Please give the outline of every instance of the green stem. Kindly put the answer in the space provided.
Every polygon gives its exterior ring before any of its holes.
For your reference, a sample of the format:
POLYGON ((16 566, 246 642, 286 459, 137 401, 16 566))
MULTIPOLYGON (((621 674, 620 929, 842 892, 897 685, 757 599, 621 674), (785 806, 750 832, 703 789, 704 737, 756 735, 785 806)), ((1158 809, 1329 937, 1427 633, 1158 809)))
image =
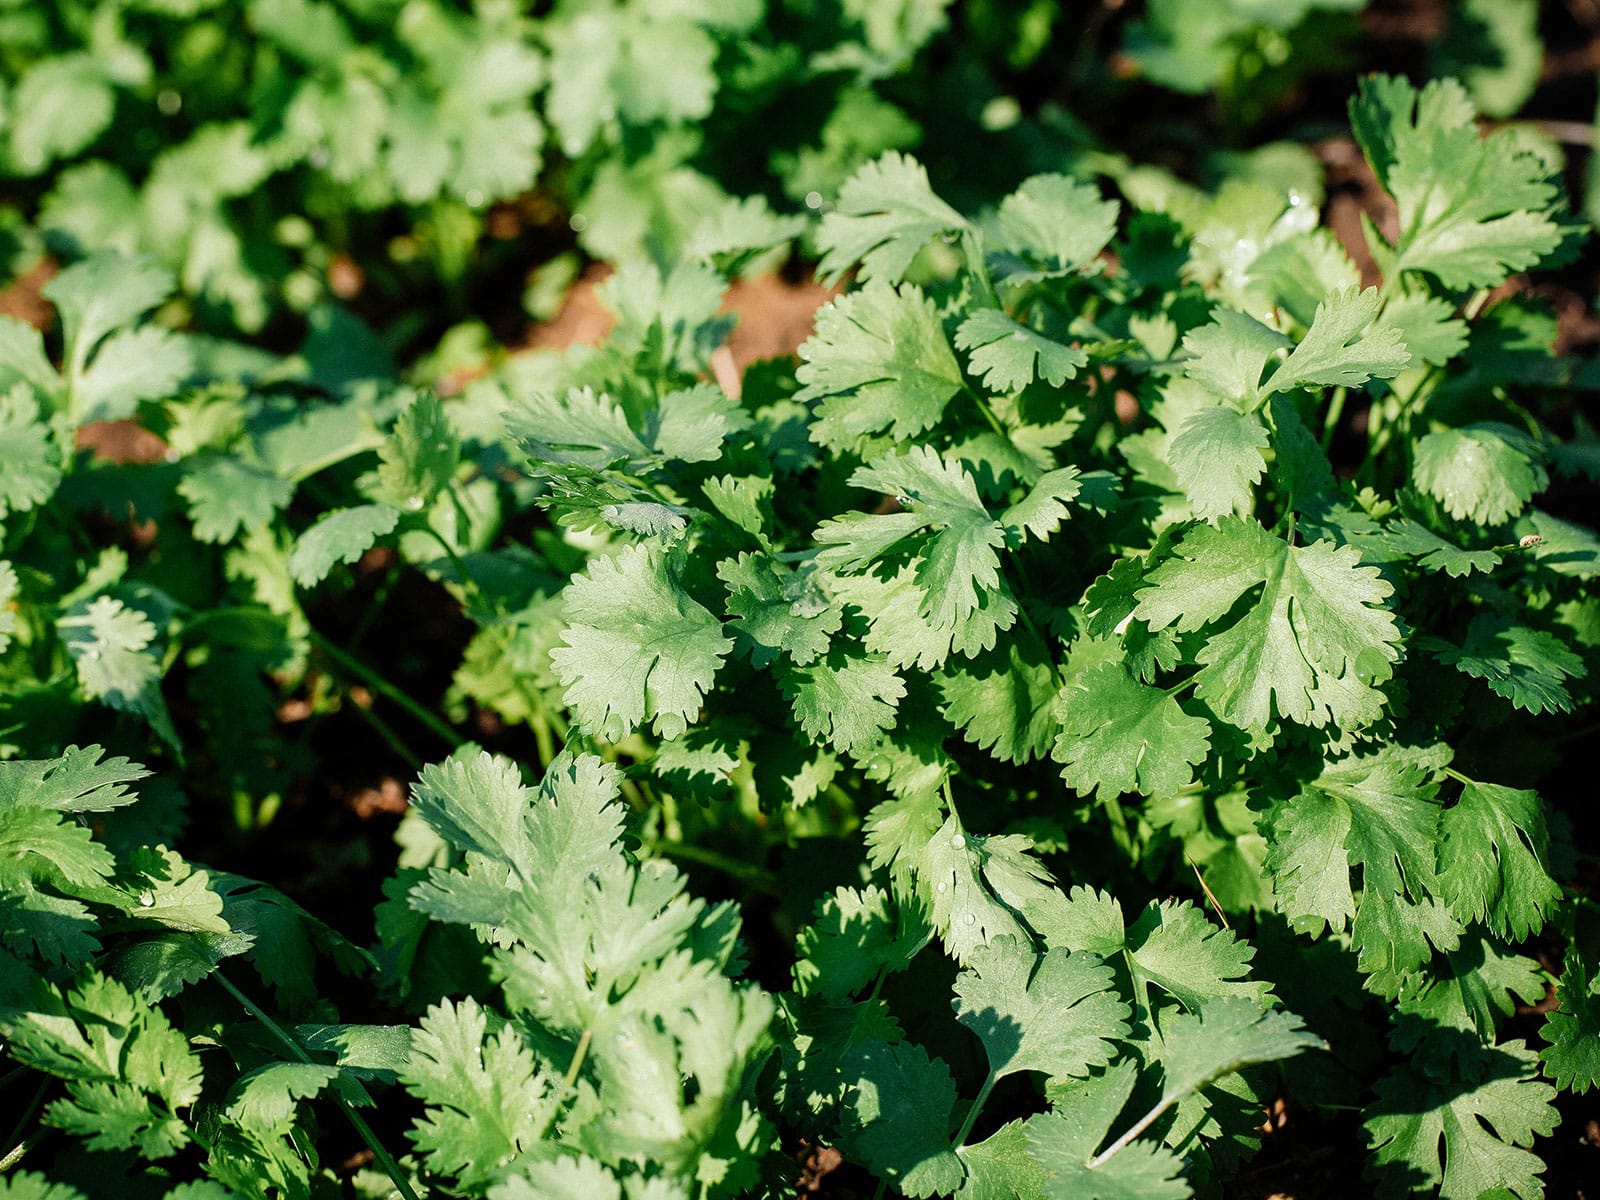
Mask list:
POLYGON ((476 580, 460 555, 447 539, 429 524, 424 524, 423 529, 443 550, 457 573, 464 589, 474 598, 481 598, 481 590, 476 580))
POLYGON ((314 628, 310 628, 308 636, 313 645, 342 669, 358 677, 375 691, 401 708, 453 749, 460 745, 462 740, 452 728, 439 716, 420 704, 366 663, 334 644, 314 628))
POLYGON ((722 872, 737 880, 753 890, 776 898, 784 893, 771 873, 761 868, 704 846, 678 841, 663 840, 655 843, 652 848, 664 857, 700 864, 722 872))
MULTIPOLYGON (((351 1124, 405 1200, 420 1200, 402 1170, 361 1115, 341 1096, 335 1095, 335 1100, 351 1124)), ((222 974, 218 973, 213 976, 230 995, 253 1017, 289 1049, 295 1058, 310 1065, 314 1062, 306 1052, 280 1025, 222 974)))
POLYGON ((1325 453, 1329 452, 1343 414, 1349 390, 1346 386, 1335 388, 1324 422, 1324 428, 1320 441, 1321 447, 1325 453))
POLYGON ((968 1111, 965 1119, 953 1142, 957 1148, 964 1146, 980 1112, 998 1080, 998 1075, 991 1069, 968 1111))
POLYGON ((409 748, 392 727, 369 706, 352 702, 358 714, 379 736, 394 753, 414 771, 419 771, 423 765, 422 759, 409 748))
POLYGON ((42 1129, 32 1134, 17 1144, 0 1159, 0 1173, 7 1172, 13 1167, 46 1135, 47 1131, 42 1129))
POLYGON ((12 1165, 32 1146, 45 1131, 41 1130, 26 1138, 21 1137, 24 1129, 42 1103, 52 1081, 47 1075, 40 1082, 29 1101, 24 1106, 20 1116, 7 1138, 6 1143, 21 1138, 20 1142, 0 1160, 0 1170, 8 1169, 12 1165))

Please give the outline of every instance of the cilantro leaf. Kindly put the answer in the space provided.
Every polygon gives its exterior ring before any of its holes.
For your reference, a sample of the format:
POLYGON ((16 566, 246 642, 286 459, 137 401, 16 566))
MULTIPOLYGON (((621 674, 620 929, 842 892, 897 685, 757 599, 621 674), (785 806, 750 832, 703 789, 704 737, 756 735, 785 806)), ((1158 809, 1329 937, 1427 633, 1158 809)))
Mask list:
POLYGON ((1298 387, 1360 386, 1370 379, 1391 379, 1410 364, 1412 356, 1401 340, 1400 331, 1384 321, 1373 324, 1384 302, 1377 288, 1362 290, 1352 287, 1329 294, 1318 306, 1305 336, 1264 385, 1268 391, 1276 392, 1298 387))
POLYGON ((410 1136, 430 1168, 456 1177, 464 1187, 482 1186, 491 1180, 499 1167, 534 1144, 547 1122, 552 1102, 551 1088, 535 1058, 513 1025, 494 1018, 469 997, 457 1003, 446 1000, 430 1009, 412 1036, 411 1054, 399 1077, 428 1106, 425 1115, 417 1120, 410 1136))
POLYGON ((9 562, 0 559, 0 654, 6 650, 17 627, 17 619, 14 606, 19 590, 19 582, 14 569, 9 562))
POLYGON ((1553 216, 1559 191, 1548 163, 1509 129, 1480 137, 1471 100, 1456 80, 1433 80, 1419 92, 1404 79, 1374 75, 1361 80, 1349 108, 1352 128, 1381 182, 1399 206, 1400 235, 1393 268, 1396 273, 1411 270, 1433 275, 1447 288, 1497 287, 1513 272, 1526 269, 1556 249, 1563 235, 1553 216))
POLYGON ((1514 707, 1535 714, 1554 711, 1571 711, 1574 701, 1565 681, 1586 675, 1585 662, 1552 633, 1537 630, 1492 613, 1481 613, 1469 624, 1465 643, 1460 647, 1436 638, 1419 639, 1443 662, 1472 677, 1483 680, 1493 692, 1511 702, 1514 707))
POLYGON ((924 167, 913 158, 891 151, 864 165, 843 185, 835 209, 824 216, 817 237, 823 254, 817 271, 824 284, 832 287, 858 263, 862 280, 882 279, 892 284, 903 279, 914 257, 930 240, 949 231, 964 232, 970 228, 968 221, 933 193, 924 167))
MULTIPOLYGON (((10 513, 25 512, 47 501, 54 493, 62 477, 61 465, 47 426, 39 421, 39 405, 27 384, 19 382, 0 397, 0 522, 10 513)), ((7 364, 0 360, 0 371, 7 364)))
POLYGON ((1138 792, 1152 799, 1163 799, 1185 788, 1194 779, 1194 767, 1206 761, 1211 728, 1204 719, 1187 714, 1172 695, 1133 680, 1119 664, 1107 663, 1069 681, 1057 701, 1060 729, 1055 738, 1053 757, 1063 764, 1062 777, 1069 787, 1084 795, 1094 792, 1103 800, 1128 792, 1138 792))
POLYGON ((391 435, 379 450, 380 463, 377 474, 379 498, 398 509, 420 510, 451 482, 461 453, 461 442, 437 397, 430 393, 417 398, 399 415, 391 435))
POLYGON ((874 747, 885 732, 895 726, 898 704, 905 697, 906 686, 890 664, 877 656, 856 656, 837 651, 813 662, 786 669, 780 674, 779 685, 789 700, 803 731, 811 738, 823 738, 840 751, 859 758, 874 747))
POLYGON ((1267 467, 1263 452, 1269 445, 1269 436, 1259 417, 1225 406, 1204 407, 1189 414, 1170 443, 1168 458, 1180 487, 1187 495, 1196 515, 1209 521, 1228 515, 1251 511, 1254 487, 1267 467))
POLYGON ((882 972, 902 968, 924 940, 916 937, 918 923, 912 920, 909 930, 901 930, 901 918, 888 892, 873 885, 860 889, 840 887, 819 903, 814 923, 801 931, 796 942, 801 957, 794 970, 796 989, 801 995, 844 1001, 873 982, 882 972))
POLYGON ((79 681, 86 694, 120 710, 140 714, 169 745, 177 749, 178 739, 161 689, 162 667, 155 647, 156 628, 144 614, 111 597, 102 595, 90 601, 77 601, 56 624, 76 667, 79 681))
POLYGON ((1540 929, 1563 893, 1546 868, 1549 840, 1543 803, 1535 792, 1473 781, 1465 785, 1456 804, 1442 812, 1438 861, 1440 893, 1463 925, 1479 920, 1500 935, 1521 942, 1540 929))
POLYGON ((1036 961, 1028 942, 1002 935, 973 950, 955 984, 956 1019, 973 1030, 985 1046, 992 1074, 996 1079, 1023 1070, 1038 1071, 1052 1077, 1084 1075, 1111 1062, 1114 1041, 1127 1037, 1129 1008, 1115 992, 1113 972, 1095 956, 1058 949, 1048 950, 1036 961))
POLYGON ((1193 1193, 1182 1177, 1182 1161, 1169 1149, 1154 1141, 1136 1140, 1126 1143, 1101 1162, 1094 1160, 1136 1084, 1137 1068, 1131 1060, 1123 1060, 1101 1075, 1055 1090, 1053 1110, 1030 1118, 1025 1125, 1030 1153, 1045 1173, 1044 1196, 1049 1200, 1187 1200, 1193 1193))
POLYGON ((1400 978, 1429 959, 1431 944, 1447 951, 1459 940, 1459 928, 1437 898, 1441 891, 1435 860, 1439 829, 1438 776, 1448 759, 1448 749, 1389 745, 1373 753, 1346 756, 1326 764, 1321 774, 1294 798, 1276 801, 1266 817, 1270 832, 1267 862, 1282 910, 1297 930, 1316 933, 1325 925, 1337 932, 1352 918, 1361 971, 1373 975, 1372 985, 1392 994, 1400 978), (1362 870, 1362 892, 1359 904, 1351 888, 1351 870, 1362 870))
POLYGON ((1546 1046, 1540 1053, 1546 1072, 1561 1090, 1583 1094, 1593 1087, 1600 1087, 1600 980, 1592 976, 1589 965, 1575 948, 1569 948, 1557 989, 1559 1008, 1549 1013, 1541 1030, 1546 1046))
POLYGON ((1498 525, 1520 514, 1534 495, 1545 489, 1549 481, 1537 447, 1528 436, 1499 423, 1483 423, 1424 435, 1413 448, 1412 476, 1415 487, 1439 501, 1451 516, 1483 525, 1498 525))
POLYGON ((946 950, 959 964, 966 965, 980 948, 1006 935, 1026 944, 1031 932, 1048 933, 1055 928, 1064 905, 1046 869, 1027 853, 1033 843, 1020 834, 982 837, 965 833, 958 819, 952 815, 922 847, 917 867, 925 895, 932 891, 932 924, 943 939, 946 950))
POLYGON ((917 550, 916 580, 923 597, 918 610, 937 628, 955 627, 968 621, 980 606, 982 594, 996 592, 1000 585, 998 550, 1005 545, 1004 530, 981 503, 973 477, 958 463, 951 463, 930 447, 915 446, 904 452, 879 458, 851 475, 852 486, 904 498, 901 511, 883 514, 852 514, 823 523, 814 535, 823 548, 817 560, 824 569, 840 571, 867 567, 903 540, 914 538, 917 550))
POLYGON ((1055 674, 1044 646, 1030 634, 1023 634, 976 658, 949 662, 933 677, 944 703, 944 715, 971 742, 1006 762, 1025 762, 1042 756, 1048 749, 1056 729, 1052 710, 1056 692, 1055 674))
POLYGON ((90 971, 67 993, 49 987, 35 994, 36 1008, 0 1008, 0 1032, 8 1039, 8 1052, 20 1062, 67 1080, 66 1096, 45 1109, 45 1123, 85 1137, 88 1148, 98 1150, 136 1149, 145 1157, 158 1160, 176 1154, 191 1138, 177 1111, 192 1106, 201 1094, 202 1068, 183 1033, 174 1029, 162 1011, 143 1002, 120 983, 90 971))
POLYGON ((1452 578, 1460 578, 1476 572, 1489 572, 1501 562, 1500 554, 1488 549, 1472 550, 1463 548, 1445 539, 1414 520, 1402 517, 1390 523, 1382 535, 1383 544, 1397 553, 1416 558, 1417 565, 1430 572, 1443 572, 1452 578))
POLYGON ((1001 202, 996 221, 998 244, 1016 263, 1001 261, 1009 283, 1023 283, 1062 275, 1078 270, 1096 257, 1115 234, 1120 209, 1116 200, 1104 200, 1095 186, 1057 173, 1031 176, 1001 202))
POLYGON ((810 432, 811 440, 834 450, 848 450, 858 438, 886 431, 896 439, 911 438, 938 423, 951 399, 964 388, 962 371, 945 337, 935 305, 915 285, 904 284, 897 290, 883 280, 873 280, 859 291, 841 296, 818 312, 814 335, 800 347, 797 377, 803 386, 794 398, 801 402, 820 401, 810 432))
POLYGON ((667 739, 681 734, 700 709, 703 697, 734 642, 723 635, 718 618, 675 584, 666 555, 655 546, 629 546, 613 557, 596 557, 585 572, 574 577, 563 593, 563 644, 550 651, 552 666, 579 721, 598 735, 616 741, 649 720, 656 732, 667 739))
POLYGON ((1279 1060, 1325 1045, 1320 1039, 1305 1030, 1298 1015, 1282 1011, 1262 1009, 1258 1003, 1239 998, 1215 998, 1204 1001, 1195 1013, 1168 1010, 1161 1020, 1162 1105, 1171 1105, 1227 1075, 1251 1065, 1279 1060))
POLYGON ((1367 1111, 1365 1125, 1372 1144, 1378 1197, 1412 1195, 1417 1182, 1439 1187, 1443 1196, 1477 1197, 1498 1191, 1526 1200, 1542 1197, 1543 1161, 1524 1148, 1553 1131, 1560 1117, 1553 1105, 1555 1090, 1534 1077, 1538 1061, 1521 1041, 1511 1041, 1489 1050, 1474 1077, 1441 1084, 1422 1081, 1403 1069, 1377 1085, 1378 1099, 1367 1111), (1392 1163, 1401 1169, 1390 1174, 1383 1169, 1392 1163))
POLYGON ((770 557, 746 553, 718 563, 717 573, 728 589, 728 610, 735 618, 729 624, 739 647, 750 655, 753 665, 763 667, 785 654, 796 666, 808 666, 827 653, 832 638, 841 628, 844 614, 823 596, 812 572, 791 571, 776 564, 770 557))
POLYGON ((970 352, 970 366, 989 390, 1002 394, 1021 390, 1037 378, 1057 388, 1073 377, 1088 363, 1088 355, 1080 348, 1062 344, 1018 323, 998 309, 983 308, 976 311, 964 320, 955 333, 954 343, 957 349, 970 352))
POLYGON ((951 1116, 956 1100, 955 1084, 945 1063, 911 1042, 891 1044, 870 1040, 850 1052, 844 1060, 844 1076, 852 1082, 847 1111, 851 1125, 845 1132, 845 1145, 913 1200, 955 1191, 966 1173, 950 1141, 951 1116))
POLYGON ((293 483, 237 457, 216 455, 188 463, 177 489, 187 502, 196 537, 203 542, 226 543, 242 532, 260 528, 268 524, 277 512, 287 506, 293 492, 293 483))
POLYGON ((394 531, 400 520, 400 512, 385 504, 367 504, 337 511, 323 516, 298 538, 288 560, 288 570, 299 586, 309 588, 326 578, 335 566, 341 563, 354 563, 382 537, 394 531))
POLYGON ((67 812, 102 812, 132 804, 135 799, 126 786, 150 775, 146 769, 120 757, 102 761, 104 750, 98 746, 83 748, 69 746, 56 759, 0 762, 0 805, 30 804, 67 812))
POLYGON ((1241 596, 1262 585, 1261 597, 1232 625, 1211 635, 1197 657, 1201 665, 1195 691, 1227 722, 1246 730, 1265 731, 1275 713, 1301 724, 1357 729, 1374 721, 1381 711, 1382 696, 1375 685, 1389 677, 1400 637, 1394 618, 1381 604, 1393 591, 1374 568, 1361 566, 1356 550, 1324 541, 1293 547, 1252 522, 1225 516, 1218 525, 1193 528, 1183 536, 1174 555, 1148 575, 1133 614, 1158 631, 1171 625, 1180 633, 1195 631, 1227 615, 1241 596))
POLYGON ((1018 1197, 1039 1197, 1043 1195, 1046 1177, 1043 1169, 1030 1153, 1026 1122, 1018 1120, 1008 1123, 982 1142, 966 1144, 956 1150, 966 1169, 966 1179, 955 1200, 1014 1200, 1018 1197))

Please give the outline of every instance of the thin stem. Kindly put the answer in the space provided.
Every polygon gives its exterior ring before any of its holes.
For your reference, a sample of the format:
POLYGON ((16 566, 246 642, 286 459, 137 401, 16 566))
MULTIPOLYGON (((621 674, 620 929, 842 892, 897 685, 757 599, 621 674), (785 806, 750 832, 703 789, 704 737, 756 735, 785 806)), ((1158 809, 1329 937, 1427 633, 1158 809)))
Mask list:
POLYGON ((1325 453, 1329 452, 1340 423, 1349 391, 1348 387, 1340 386, 1335 389, 1324 422, 1324 428, 1320 441, 1321 447, 1325 453))
POLYGON ((314 628, 309 628, 309 641, 342 669, 358 677, 380 694, 404 710, 453 749, 460 745, 462 739, 443 719, 419 703, 369 665, 336 645, 314 628))
POLYGON ((6 1172, 13 1168, 49 1131, 42 1129, 36 1131, 16 1145, 0 1159, 0 1173, 6 1172))
MULTIPOLYGON (((374 1157, 405 1200, 420 1200, 402 1170, 364 1119, 342 1096, 335 1095, 334 1099, 374 1157)), ((289 1049, 295 1058, 304 1063, 311 1064, 315 1063, 304 1049, 270 1016, 222 974, 218 973, 213 976, 230 995, 253 1017, 289 1049)))
POLYGON ((532 1140, 536 1142, 543 1140, 555 1118, 557 1112, 576 1082, 583 1063, 592 1042, 593 1034, 591 1029, 585 1028, 582 1032, 559 1089, 551 1101, 547 1116, 537 1134, 532 1140))
POLYGON ((965 1145, 967 1138, 976 1122, 978 1116, 998 1080, 998 1075, 991 1069, 968 1111, 965 1119, 953 1142, 957 1148, 965 1145))
POLYGON ((654 843, 653 850, 666 857, 699 864, 721 871, 755 891, 775 897, 783 894, 774 877, 766 870, 704 846, 673 840, 664 840, 654 843))
POLYGON ((1087 1165, 1091 1170, 1099 1167, 1134 1140, 1159 1118, 1174 1101, 1165 1099, 1160 1102, 1098 1155, 1091 1159, 1087 1165))
POLYGON ((398 757, 414 771, 420 770, 423 764, 422 759, 409 748, 392 727, 367 705, 356 703, 354 706, 359 716, 370 726, 398 757))
MULTIPOLYGON (((24 1129, 41 1104, 52 1081, 47 1075, 41 1080, 7 1138, 8 1142, 21 1137, 24 1129)), ((5 1160, 0 1165, 0 1170, 4 1170, 14 1163, 42 1135, 43 1131, 38 1131, 33 1135, 24 1139, 5 1156, 5 1160)))

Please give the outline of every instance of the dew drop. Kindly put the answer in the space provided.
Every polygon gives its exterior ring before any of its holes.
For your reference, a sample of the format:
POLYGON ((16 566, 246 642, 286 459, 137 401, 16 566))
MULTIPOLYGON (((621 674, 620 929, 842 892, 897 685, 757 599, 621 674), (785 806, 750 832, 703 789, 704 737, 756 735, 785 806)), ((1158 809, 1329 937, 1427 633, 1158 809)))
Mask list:
POLYGON ((820 209, 823 203, 823 198, 820 192, 816 191, 809 191, 804 198, 804 202, 808 208, 815 210, 820 209))
POLYGON ((942 881, 936 885, 936 892, 943 894, 948 890, 948 886, 946 882, 942 881))
POLYGON ((468 206, 472 208, 477 208, 483 205, 485 201, 484 193, 476 189, 471 189, 466 192, 463 198, 468 206))
POLYGON ((152 893, 146 892, 139 896, 138 902, 141 907, 148 908, 153 907, 156 902, 152 893))
POLYGON ((975 914, 968 912, 970 913, 965 914, 963 919, 965 924, 969 926, 974 925, 976 922, 975 914))
POLYGON ((965 848, 966 840, 962 834, 958 833, 951 837, 950 842, 951 846, 957 849, 965 848))
POLYGON ((101 650, 97 649, 91 649, 84 655, 87 660, 92 662, 101 660, 101 650))
POLYGON ((421 510, 424 504, 422 496, 414 495, 407 498, 405 502, 405 508, 413 512, 421 510))
POLYGON ((587 217, 580 213, 574 213, 569 220, 569 226, 575 233, 583 233, 588 227, 588 221, 587 217))

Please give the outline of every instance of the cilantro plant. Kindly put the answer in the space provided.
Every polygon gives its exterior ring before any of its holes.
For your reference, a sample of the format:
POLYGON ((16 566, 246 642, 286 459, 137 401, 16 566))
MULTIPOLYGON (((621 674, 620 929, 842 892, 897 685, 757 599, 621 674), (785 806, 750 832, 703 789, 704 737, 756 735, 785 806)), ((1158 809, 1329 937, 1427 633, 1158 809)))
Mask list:
POLYGON ((913 1197, 1173 1197, 1217 1193, 1262 1140, 1265 1108, 1359 1110, 1376 1193, 1539 1197, 1559 1097, 1600 1083, 1596 949, 1564 806, 1577 795, 1565 757, 1589 728, 1597 656, 1594 432, 1575 404, 1595 368, 1552 352, 1556 322, 1519 277, 1568 260, 1582 240, 1547 148, 1514 127, 1484 132, 1463 86, 1363 80, 1349 121, 1396 219, 1364 226, 1366 277, 1300 188, 1237 180, 1213 193, 1107 162, 1121 198, 1088 179, 1041 173, 975 215, 941 198, 916 159, 887 152, 850 175, 815 231, 822 277, 840 289, 794 359, 726 371, 725 274, 794 236, 781 222, 732 220, 679 256, 625 261, 599 291, 615 322, 602 345, 513 359, 448 400, 409 391, 316 339, 282 362, 167 330, 172 277, 142 261, 91 256, 50 283, 60 340, 1 320, 0 631, 9 762, 0 763, 0 1033, 21 1112, 0 1195, 72 1197, 113 1178, 152 1196, 738 1197, 792 1192, 796 1148, 830 1145, 873 1187, 913 1197), (349 702, 417 776, 367 950, 273 891, 177 853, 183 794, 242 802, 248 826, 294 769, 273 706, 303 694, 312 710, 349 702), (440 714, 323 623, 351 595, 377 613, 395 580, 421 578, 468 626, 440 714), (88 450, 108 420, 159 438, 157 461, 114 464, 88 450), (466 743, 468 724, 521 762, 466 743))

